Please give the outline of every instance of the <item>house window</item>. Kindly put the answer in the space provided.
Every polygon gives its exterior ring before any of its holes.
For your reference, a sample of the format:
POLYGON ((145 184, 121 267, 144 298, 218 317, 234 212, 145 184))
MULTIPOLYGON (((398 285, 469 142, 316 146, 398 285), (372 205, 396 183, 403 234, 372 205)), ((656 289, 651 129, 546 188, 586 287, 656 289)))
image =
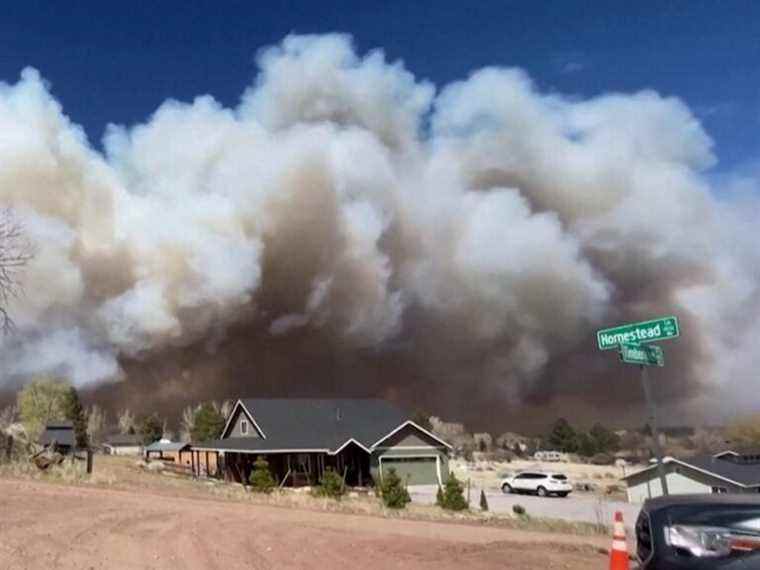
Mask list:
POLYGON ((243 435, 247 435, 248 431, 248 424, 247 420, 242 420, 241 423, 240 428, 241 426, 241 434, 243 435))
POLYGON ((717 486, 713 486, 712 489, 712 493, 715 494, 725 494, 728 492, 726 487, 717 486))

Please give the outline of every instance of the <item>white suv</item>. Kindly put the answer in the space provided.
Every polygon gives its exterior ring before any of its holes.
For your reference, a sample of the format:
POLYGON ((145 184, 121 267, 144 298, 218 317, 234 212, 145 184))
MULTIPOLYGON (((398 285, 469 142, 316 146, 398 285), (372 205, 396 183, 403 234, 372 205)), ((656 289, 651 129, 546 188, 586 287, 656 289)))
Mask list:
POLYGON ((572 486, 565 475, 560 473, 546 473, 534 471, 528 472, 519 472, 513 476, 503 479, 501 483, 501 488, 504 493, 534 493, 542 497, 553 494, 562 497, 566 497, 572 490, 572 486))

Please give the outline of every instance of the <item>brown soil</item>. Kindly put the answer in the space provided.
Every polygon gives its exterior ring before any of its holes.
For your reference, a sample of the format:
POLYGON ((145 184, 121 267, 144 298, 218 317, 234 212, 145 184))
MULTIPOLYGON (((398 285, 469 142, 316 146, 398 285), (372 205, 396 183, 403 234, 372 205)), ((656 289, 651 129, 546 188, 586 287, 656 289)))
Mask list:
POLYGON ((0 479, 0 569, 85 569, 160 568, 215 569, 348 568, 483 569, 487 568, 592 570, 607 567, 607 558, 598 553, 599 541, 587 537, 539 533, 488 527, 319 512, 213 499, 185 492, 179 487, 171 494, 166 487, 158 494, 152 488, 120 490, 56 484, 26 480, 0 479))

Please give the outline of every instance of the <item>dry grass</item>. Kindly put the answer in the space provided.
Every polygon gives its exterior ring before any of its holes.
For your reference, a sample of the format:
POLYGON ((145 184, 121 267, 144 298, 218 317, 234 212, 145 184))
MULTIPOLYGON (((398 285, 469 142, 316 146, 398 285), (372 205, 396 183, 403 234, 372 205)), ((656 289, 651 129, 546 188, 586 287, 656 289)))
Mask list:
POLYGON ((30 479, 70 485, 84 485, 136 491, 174 497, 190 496, 200 498, 217 499, 286 508, 426 521, 462 523, 493 526, 522 530, 590 536, 609 533, 607 526, 587 523, 574 523, 561 520, 476 511, 450 512, 433 505, 410 504, 403 510, 388 509, 373 493, 364 494, 350 493, 339 500, 312 496, 307 489, 287 489, 277 490, 270 494, 256 494, 239 484, 227 483, 215 480, 197 480, 167 472, 160 472, 147 469, 135 458, 107 456, 95 456, 93 475, 87 476, 81 461, 73 465, 68 461, 45 472, 40 471, 33 464, 22 462, 0 465, 0 477, 30 479))

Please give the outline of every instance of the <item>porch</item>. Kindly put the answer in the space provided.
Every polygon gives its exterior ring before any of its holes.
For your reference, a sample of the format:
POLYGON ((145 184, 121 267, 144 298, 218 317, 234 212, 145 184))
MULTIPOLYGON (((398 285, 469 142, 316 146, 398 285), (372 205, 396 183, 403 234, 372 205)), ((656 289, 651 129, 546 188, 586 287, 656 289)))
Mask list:
MULTIPOLYGON (((278 485, 296 487, 300 486, 317 485, 327 468, 331 468, 343 478, 347 486, 365 486, 371 484, 370 457, 368 453, 352 442, 336 454, 320 451, 299 450, 295 451, 271 451, 267 450, 255 451, 224 451, 222 456, 218 451, 199 450, 192 453, 204 454, 208 453, 219 454, 215 476, 226 480, 247 484, 257 458, 262 455, 268 462, 270 472, 278 485)), ((199 464, 193 460, 194 466, 199 464)))

